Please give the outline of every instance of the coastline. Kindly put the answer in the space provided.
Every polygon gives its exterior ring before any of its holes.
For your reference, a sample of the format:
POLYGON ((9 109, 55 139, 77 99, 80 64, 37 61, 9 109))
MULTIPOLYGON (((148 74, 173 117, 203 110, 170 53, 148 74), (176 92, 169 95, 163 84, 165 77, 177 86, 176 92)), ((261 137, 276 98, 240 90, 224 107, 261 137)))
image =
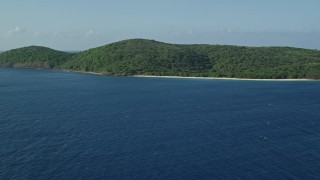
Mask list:
POLYGON ((60 70, 66 72, 80 73, 85 74, 97 75, 101 76, 105 74, 101 73, 100 73, 89 71, 78 71, 74 70, 62 69, 57 69, 55 70, 60 70))
POLYGON ((259 79, 241 78, 237 78, 219 77, 196 77, 178 76, 164 76, 146 75, 132 75, 128 76, 122 75, 107 75, 103 73, 100 73, 88 71, 80 71, 63 69, 63 71, 70 72, 75 72, 79 73, 95 75, 104 76, 121 76, 128 77, 147 78, 160 78, 179 79, 198 79, 217 80, 224 80, 243 81, 281 81, 286 82, 305 81, 320 81, 320 80, 314 79, 259 79))
POLYGON ((172 76, 162 76, 144 75, 134 75, 131 77, 148 78, 164 78, 181 79, 200 79, 217 80, 232 80, 239 81, 237 80, 246 81, 318 81, 320 80, 312 79, 257 79, 241 78, 237 78, 219 77, 190 77, 172 76))
MULTIPOLYGON (((281 81, 286 82, 286 81, 290 82, 301 81, 320 81, 319 79, 258 79, 242 78, 238 78, 218 77, 196 77, 176 76, 165 76, 145 75, 132 75, 128 76, 122 75, 110 75, 103 73, 94 72, 90 71, 81 71, 64 69, 60 69, 56 68, 52 69, 45 68, 27 67, 18 67, 20 68, 43 69, 52 70, 56 70, 60 71, 78 73, 87 74, 103 76, 121 76, 128 77, 147 78, 160 78, 179 79, 197 79, 216 80, 224 80, 243 81, 281 81)), ((6 67, 0 66, 0 68, 18 68, 16 67, 6 67)))

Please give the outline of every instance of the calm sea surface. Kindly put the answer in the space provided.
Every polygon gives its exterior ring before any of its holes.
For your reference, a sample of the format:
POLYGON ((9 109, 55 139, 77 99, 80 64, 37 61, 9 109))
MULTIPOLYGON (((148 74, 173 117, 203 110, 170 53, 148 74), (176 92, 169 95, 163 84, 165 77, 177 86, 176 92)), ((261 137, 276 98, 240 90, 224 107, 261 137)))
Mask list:
POLYGON ((1 68, 0 73, 0 179, 6 180, 15 179, 37 180, 48 179, 56 180, 73 179, 136 179, 140 180, 159 179, 294 179, 320 179, 320 82, 267 82, 179 79, 118 77, 110 77, 55 71, 28 69, 9 69, 1 68))

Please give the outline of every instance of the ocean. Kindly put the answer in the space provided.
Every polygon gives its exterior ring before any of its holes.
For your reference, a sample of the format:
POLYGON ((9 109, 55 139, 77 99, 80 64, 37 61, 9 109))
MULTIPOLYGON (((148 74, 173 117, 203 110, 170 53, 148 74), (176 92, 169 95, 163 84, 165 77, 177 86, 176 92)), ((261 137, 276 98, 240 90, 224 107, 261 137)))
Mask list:
POLYGON ((88 180, 115 179, 123 180, 130 179, 144 180, 157 179, 245 179, 320 179, 320 81, 288 82, 266 81, 242 81, 195 79, 142 78, 134 77, 111 77, 50 70, 32 69, 18 69, 0 68, 0 179, 9 180, 58 180, 79 179, 88 180))

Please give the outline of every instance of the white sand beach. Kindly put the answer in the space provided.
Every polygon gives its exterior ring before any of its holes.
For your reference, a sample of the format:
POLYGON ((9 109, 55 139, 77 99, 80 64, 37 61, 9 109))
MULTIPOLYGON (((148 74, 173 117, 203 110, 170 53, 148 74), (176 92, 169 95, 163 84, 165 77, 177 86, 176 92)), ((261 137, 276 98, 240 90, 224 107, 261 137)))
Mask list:
MULTIPOLYGON (((320 80, 312 79, 257 79, 241 78, 237 78, 219 77, 192 77, 174 76, 164 76, 146 75, 133 75, 131 76, 127 76, 130 77, 149 78, 165 78, 184 79, 200 79, 219 80, 235 80, 254 81, 320 81, 320 80)), ((87 74, 100 75, 106 75, 102 73, 101 73, 86 71, 85 71, 66 70, 63 71, 70 72, 74 72, 87 74)))
POLYGON ((152 78, 171 78, 188 79, 203 79, 220 80, 237 80, 254 81, 318 81, 320 80, 310 79, 253 79, 241 78, 237 78, 219 77, 190 77, 172 76, 162 76, 144 75, 134 75, 132 77, 152 78))

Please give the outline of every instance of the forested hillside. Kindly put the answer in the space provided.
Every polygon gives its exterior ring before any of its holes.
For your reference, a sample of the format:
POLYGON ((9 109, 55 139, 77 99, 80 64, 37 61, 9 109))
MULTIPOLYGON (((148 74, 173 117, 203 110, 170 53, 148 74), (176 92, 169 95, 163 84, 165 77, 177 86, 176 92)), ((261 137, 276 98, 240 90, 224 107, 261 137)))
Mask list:
POLYGON ((162 75, 170 75, 193 76, 197 75, 199 76, 206 74, 212 70, 212 63, 206 54, 196 50, 189 46, 167 44, 148 40, 126 40, 101 47, 88 50, 73 56, 71 60, 64 64, 63 68, 76 70, 100 72, 108 74, 115 74, 130 75, 139 74, 162 75))
POLYGON ((96 72, 108 75, 163 75, 217 77, 259 78, 270 78, 274 79, 293 78, 299 78, 320 79, 320 51, 286 47, 253 47, 210 45, 189 45, 167 44, 151 40, 138 39, 126 40, 76 53, 69 53, 57 51, 47 48, 34 46, 17 49, 5 52, 0 54, 0 66, 24 66, 33 67, 56 68, 71 70, 96 72))
POLYGON ((30 67, 51 68, 55 68, 69 60, 73 54, 71 53, 63 52, 54 50, 49 48, 37 46, 28 46, 30 47, 26 47, 15 49, 1 53, 0 54, 0 66, 13 67, 30 67))

